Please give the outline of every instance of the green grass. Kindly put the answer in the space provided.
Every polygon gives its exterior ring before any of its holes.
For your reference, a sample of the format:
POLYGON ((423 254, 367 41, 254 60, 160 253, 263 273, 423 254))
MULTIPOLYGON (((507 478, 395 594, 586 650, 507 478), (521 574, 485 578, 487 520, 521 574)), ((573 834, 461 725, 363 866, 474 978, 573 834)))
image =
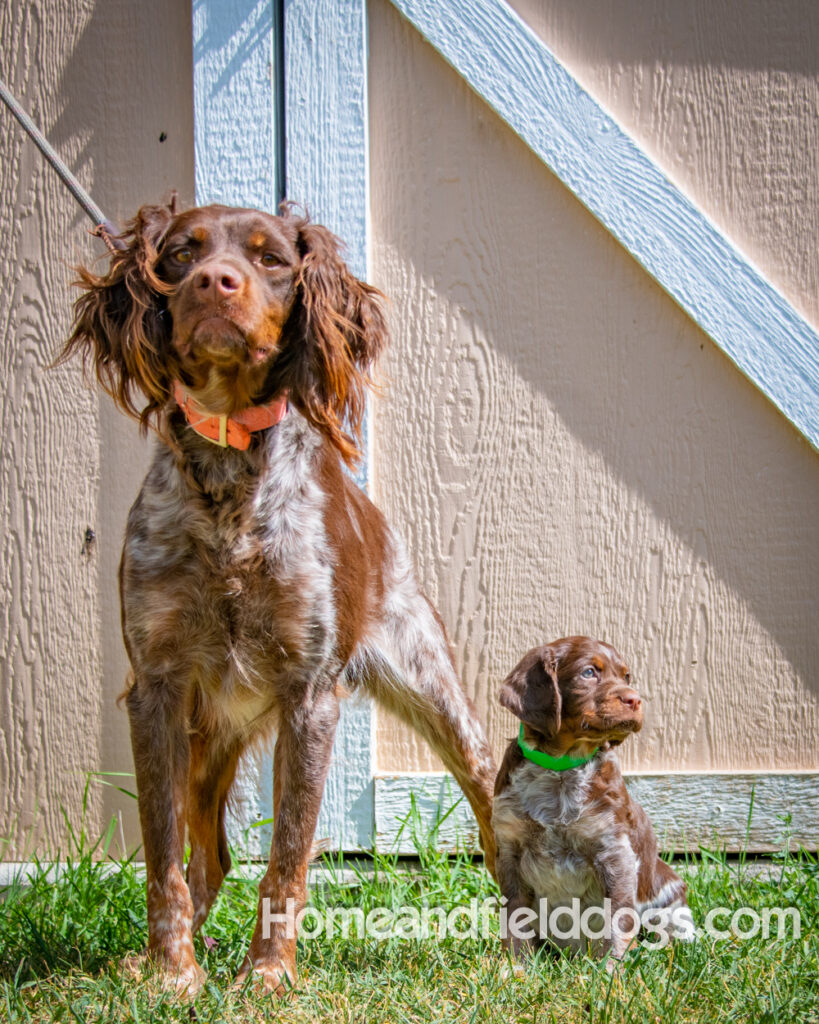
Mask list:
MULTIPOLYGON (((229 989, 248 944, 255 915, 255 883, 229 876, 204 930, 217 943, 209 950, 197 936, 197 956, 208 973, 208 983, 195 1002, 195 1011, 119 972, 118 961, 127 952, 143 949, 146 938, 144 887, 138 867, 131 862, 105 863, 111 831, 92 848, 82 834, 74 837, 65 873, 53 882, 42 865, 29 887, 13 886, 0 896, 0 1020, 57 1022, 270 1021, 340 1024, 418 1024, 422 1022, 495 1022, 499 1024, 597 1022, 794 1022, 819 1021, 819 866, 815 857, 804 853, 773 858, 771 870, 755 878, 748 864, 705 851, 676 865, 688 880, 690 902, 698 925, 713 906, 796 907, 801 914, 802 938, 703 939, 657 951, 640 949, 630 954, 619 976, 611 977, 599 962, 541 952, 522 979, 510 975, 494 919, 488 938, 423 941, 326 938, 300 942, 300 978, 294 994, 278 1004, 249 991, 229 989)), ((446 856, 421 843, 413 871, 398 857, 377 856, 362 869, 355 885, 333 876, 312 891, 315 907, 435 906, 450 908, 497 893, 483 866, 464 855, 446 856)), ((327 868, 351 867, 339 860, 325 858, 327 868)))

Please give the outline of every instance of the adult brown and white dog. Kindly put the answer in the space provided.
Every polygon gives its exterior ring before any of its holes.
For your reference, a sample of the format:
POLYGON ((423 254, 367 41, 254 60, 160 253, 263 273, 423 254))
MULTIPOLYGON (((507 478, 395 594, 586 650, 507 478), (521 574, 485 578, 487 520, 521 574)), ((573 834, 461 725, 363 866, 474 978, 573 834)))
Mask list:
POLYGON ((128 518, 120 573, 123 630, 132 670, 125 699, 129 715, 147 872, 148 954, 182 992, 194 993, 203 980, 191 936, 203 924, 230 864, 224 823, 225 805, 241 753, 275 733, 273 842, 255 930, 239 977, 255 972, 269 990, 280 994, 295 977, 296 938, 274 916, 284 914, 289 897, 300 910, 306 898, 307 868, 343 693, 361 688, 421 733, 451 770, 476 812, 488 867, 495 861, 490 819, 494 764, 482 727, 458 680, 441 621, 421 592, 402 544, 343 468, 356 461, 370 367, 388 338, 378 292, 349 273, 331 233, 288 209, 279 217, 252 210, 210 206, 177 213, 173 205, 140 208, 102 277, 81 269, 82 295, 76 303, 74 328, 63 355, 81 351, 117 404, 159 433, 153 462, 128 518), (186 877, 182 866, 186 831, 191 847, 186 877), (263 927, 262 899, 269 901, 270 929, 263 927))
POLYGON ((519 736, 508 745, 496 782, 493 821, 497 844, 497 879, 506 902, 507 944, 515 954, 533 949, 537 940, 547 938, 557 946, 611 953, 607 966, 622 958, 640 922, 659 945, 671 937, 692 938, 694 930, 682 879, 659 857, 657 839, 645 811, 628 795, 614 748, 643 725, 642 703, 624 661, 611 645, 583 636, 571 636, 529 651, 502 684, 499 701, 521 721, 519 736))

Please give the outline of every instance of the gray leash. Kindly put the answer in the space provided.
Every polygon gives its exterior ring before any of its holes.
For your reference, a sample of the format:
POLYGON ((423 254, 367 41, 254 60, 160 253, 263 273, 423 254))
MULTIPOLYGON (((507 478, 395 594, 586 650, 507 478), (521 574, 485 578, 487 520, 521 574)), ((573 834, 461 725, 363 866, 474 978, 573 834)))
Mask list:
POLYGON ((104 213, 84 189, 6 86, 0 79, 0 97, 34 142, 78 203, 93 222, 95 227, 92 233, 103 239, 110 251, 124 250, 127 245, 118 237, 119 229, 105 217, 104 213))

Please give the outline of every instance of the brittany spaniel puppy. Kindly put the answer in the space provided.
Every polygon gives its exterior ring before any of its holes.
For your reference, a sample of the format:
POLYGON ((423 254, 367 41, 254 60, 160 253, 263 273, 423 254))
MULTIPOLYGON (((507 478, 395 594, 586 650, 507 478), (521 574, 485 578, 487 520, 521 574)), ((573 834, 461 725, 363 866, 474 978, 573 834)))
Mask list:
POLYGON ((494 867, 494 842, 490 821, 494 763, 481 725, 459 682, 441 621, 418 587, 410 560, 397 536, 345 471, 357 458, 370 367, 388 338, 378 292, 349 273, 331 233, 288 210, 280 218, 253 210, 211 206, 178 213, 173 205, 140 208, 101 277, 81 269, 82 294, 64 356, 79 352, 93 363, 100 382, 121 407, 157 431, 154 460, 129 515, 120 572, 123 631, 132 669, 125 698, 129 715, 147 872, 148 954, 180 992, 194 993, 203 981, 191 937, 204 921, 230 865, 224 824, 225 806, 242 751, 274 735, 274 838, 252 941, 239 977, 254 972, 270 992, 280 993, 295 979, 296 936, 275 920, 292 898, 297 912, 306 900, 306 873, 343 694, 361 689, 422 734, 454 775, 477 816, 488 868, 494 867), (186 833, 191 851, 186 873, 182 864, 186 833))
POLYGON ((515 954, 533 947, 535 939, 547 937, 558 946, 611 952, 610 966, 623 956, 639 925, 662 935, 691 939, 694 925, 686 902, 686 885, 658 855, 658 843, 646 813, 627 793, 614 748, 643 725, 642 703, 623 660, 610 644, 574 635, 529 651, 502 684, 499 701, 521 721, 519 736, 508 745, 496 782, 492 821, 497 843, 497 877, 505 902, 506 942, 515 954))

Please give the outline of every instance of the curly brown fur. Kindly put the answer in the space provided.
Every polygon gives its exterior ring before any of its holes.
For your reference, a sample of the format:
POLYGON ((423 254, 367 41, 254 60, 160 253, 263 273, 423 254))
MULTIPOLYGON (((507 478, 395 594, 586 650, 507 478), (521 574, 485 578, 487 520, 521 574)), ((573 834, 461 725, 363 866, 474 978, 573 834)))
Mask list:
POLYGON ((97 379, 119 406, 146 426, 149 420, 167 401, 173 370, 169 365, 167 344, 169 335, 163 299, 171 289, 156 273, 159 245, 175 213, 175 200, 166 206, 144 206, 128 224, 121 237, 127 243, 125 248, 112 253, 107 274, 97 275, 82 267, 77 268, 80 276, 77 283, 84 291, 74 306, 74 328, 57 362, 80 352, 85 364, 92 360, 97 379), (142 407, 142 398, 148 398, 148 404, 142 407))

